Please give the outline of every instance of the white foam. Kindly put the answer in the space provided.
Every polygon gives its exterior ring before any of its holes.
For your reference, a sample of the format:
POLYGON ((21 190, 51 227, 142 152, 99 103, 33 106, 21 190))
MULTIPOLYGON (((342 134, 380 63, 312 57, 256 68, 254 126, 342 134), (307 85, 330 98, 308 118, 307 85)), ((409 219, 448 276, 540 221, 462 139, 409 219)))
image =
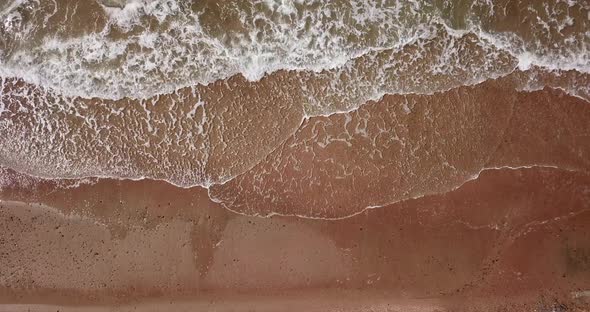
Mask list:
POLYGON ((151 16, 156 18, 161 23, 169 16, 180 13, 180 6, 178 2, 165 0, 122 0, 120 4, 123 7, 111 6, 113 7, 103 6, 105 11, 110 18, 110 21, 120 27, 127 30, 140 23, 140 19, 145 16, 151 16))
MULTIPOLYGON (((103 31, 76 38, 46 38, 41 45, 30 49, 16 51, 10 59, 0 60, 0 74, 4 76, 14 76, 52 88, 65 95, 117 99, 124 97, 145 98, 158 94, 171 92, 182 87, 198 84, 205 84, 240 73, 250 80, 258 80, 266 74, 284 69, 320 71, 341 66, 351 59, 371 51, 395 47, 420 34, 420 28, 426 25, 412 25, 415 19, 392 20, 387 9, 378 9, 367 2, 358 0, 354 2, 358 11, 353 20, 344 20, 340 17, 339 8, 329 1, 314 1, 321 4, 319 9, 309 9, 299 12, 296 6, 310 2, 298 1, 264 2, 273 14, 258 12, 249 15, 244 12, 239 12, 246 31, 241 33, 228 31, 229 44, 226 37, 212 37, 202 29, 199 15, 184 11, 175 0, 128 0, 123 8, 109 7, 104 8, 111 22, 103 31), (115 25, 127 30, 142 23, 142 16, 154 17, 161 22, 167 21, 168 26, 160 32, 145 32, 122 39, 112 40, 108 38, 109 27, 115 25), (349 36, 355 36, 364 41, 364 35, 359 27, 377 26, 386 25, 371 42, 357 43, 347 41, 349 36), (136 44, 146 49, 130 53, 129 48, 136 44), (331 21, 326 16, 336 17, 331 21), (114 62, 119 66, 108 66, 114 62)), ((394 12, 398 17, 403 5, 396 5, 394 12)), ((416 13, 416 19, 423 20, 428 18, 416 13)))
POLYGON ((4 91, 5 79, 4 77, 0 77, 0 117, 2 117, 2 115, 4 112, 6 108, 5 106, 4 95, 4 91))
POLYGON ((535 59, 533 55, 528 52, 524 52, 519 55, 518 56, 518 68, 523 71, 530 69, 533 64, 535 63, 535 59))
MULTIPOLYGON (((98 97, 109 99, 132 98, 146 98, 159 94, 169 93, 186 86, 205 84, 240 73, 248 80, 255 81, 267 74, 280 70, 304 70, 318 72, 343 66, 352 59, 374 51, 397 48, 417 38, 426 38, 434 23, 444 24, 440 17, 427 12, 434 12, 432 5, 425 1, 400 1, 387 5, 361 0, 350 1, 350 8, 338 7, 334 2, 323 0, 306 1, 302 0, 252 0, 270 9, 273 13, 235 11, 245 31, 239 32, 229 29, 223 36, 213 37, 201 25, 201 17, 176 0, 121 0, 121 7, 103 7, 111 22, 102 31, 70 39, 47 37, 40 46, 17 51, 8 59, 0 59, 0 75, 18 77, 30 82, 54 89, 67 96, 98 97), (142 18, 148 16, 161 23, 168 22, 159 32, 146 31, 122 39, 112 40, 108 35, 113 24, 127 31, 145 22, 142 18), (368 28, 375 30, 371 39, 366 32, 368 28), (141 46, 141 51, 129 51, 134 46, 141 46)), ((534 65, 557 70, 574 69, 583 72, 590 72, 589 40, 570 44, 576 49, 560 54, 537 51, 513 33, 489 33, 474 24, 465 30, 447 27, 447 31, 455 35, 472 32, 497 47, 510 52, 518 61, 519 69, 527 69, 534 65)), ((17 1, 1 12, 12 12, 23 1, 17 1)), ((566 18, 557 25, 568 25, 574 22, 571 18, 566 18)), ((492 13, 493 4, 489 3, 490 9, 492 13)), ((585 37, 590 38, 590 30, 585 37)))
POLYGON ((28 0, 8 0, 7 4, 1 5, 0 8, 2 8, 2 10, 0 10, 0 18, 4 19, 7 15, 12 14, 14 14, 15 9, 23 4, 28 0))
MULTIPOLYGON (((201 26, 197 16, 187 15, 184 20, 169 20, 169 26, 174 32, 144 32, 118 40, 106 39, 106 31, 70 39, 47 37, 38 48, 16 52, 9 60, 0 60, 0 76, 17 76, 36 84, 53 88, 62 94, 85 97, 120 98, 126 96, 144 98, 174 91, 183 86, 206 83, 240 73, 250 80, 258 80, 266 74, 282 69, 313 71, 312 81, 329 80, 320 91, 302 82, 303 94, 309 98, 305 117, 350 112, 370 100, 378 100, 387 93, 408 94, 412 93, 427 94, 444 91, 464 85, 472 85, 513 72, 516 63, 521 70, 541 66, 550 70, 575 69, 584 72, 588 65, 588 53, 559 55, 534 53, 524 41, 514 34, 486 32, 475 24, 464 30, 450 28, 439 18, 410 13, 421 8, 413 1, 405 7, 400 2, 386 10, 378 9, 369 2, 353 1, 353 22, 336 19, 326 24, 320 16, 335 13, 329 2, 315 1, 326 6, 323 10, 297 13, 302 2, 267 2, 263 4, 276 12, 240 18, 263 21, 269 26, 261 29, 254 27, 245 33, 235 34, 230 43, 208 36, 201 26), (346 41, 347 36, 361 36, 366 34, 351 25, 382 27, 375 40, 361 43, 346 41), (476 34, 480 39, 473 54, 461 38, 467 34, 476 34), (278 14, 278 20, 290 18, 294 14, 301 14, 294 23, 276 22, 272 17, 278 14), (354 59, 363 55, 367 61, 366 67, 356 67, 354 59), (333 35, 325 30, 331 27, 344 31, 345 35, 333 35), (399 58, 394 56, 410 44, 412 51, 399 58), (378 52, 391 52, 389 60, 378 59, 378 52), (474 55, 483 55, 483 62, 469 59, 474 55), (311 26, 303 27, 300 21, 309 18, 311 26), (513 62, 503 60, 507 52, 514 57, 513 62), (129 54, 129 48, 138 45, 141 49, 129 54), (432 42, 441 50, 427 48, 432 42), (338 69, 332 72, 321 72, 326 69, 338 69), (446 27, 446 33, 441 30, 440 24, 446 27), (261 30, 266 31, 259 40, 261 30)), ((76 107, 84 102, 65 98, 53 103, 45 103, 47 97, 57 97, 50 91, 48 96, 32 99, 30 103, 38 103, 33 120, 37 127, 33 132, 17 132, 17 145, 3 148, 16 152, 11 157, 4 155, 3 163, 11 161, 15 168, 25 163, 34 171, 51 169, 52 178, 92 176, 163 179, 184 186, 219 184, 229 180, 234 176, 211 177, 205 170, 207 159, 182 172, 155 173, 143 168, 127 166, 129 155, 117 150, 116 144, 98 144, 110 158, 108 163, 84 163, 67 149, 69 128, 54 118, 48 118, 48 111, 60 110, 82 120, 98 132, 97 120, 79 113, 76 107), (36 154, 36 159, 23 161, 26 156, 36 154), (21 144, 34 141, 39 144, 21 144)), ((130 0, 121 8, 106 8, 112 23, 124 28, 140 24, 142 16, 151 15, 161 22, 181 11, 171 1, 148 1, 130 0), (170 10, 156 11, 159 5, 165 5, 170 10)), ((147 133, 137 134, 138 146, 155 146, 180 144, 169 138, 166 142, 150 139, 158 130, 148 108, 144 107, 147 133)), ((206 105, 196 93, 197 101, 185 104, 193 105, 186 116, 173 116, 173 123, 182 118, 206 118, 205 114, 198 116, 197 112, 206 105)), ((173 168, 165 153, 145 155, 167 168, 173 168)), ((190 135, 203 135, 205 120, 200 120, 200 125, 190 135)), ((205 144, 193 146, 194 150, 204 151, 210 147, 205 144)), ((543 88, 544 82, 522 87, 533 89, 543 88)), ((112 109, 106 114, 121 115, 123 108, 112 109)), ((0 126, 13 131, 9 122, 1 122, 0 126)), ((0 102, 0 118, 4 111, 4 102, 0 102)), ((584 50, 588 43, 582 43, 578 52, 584 50)))

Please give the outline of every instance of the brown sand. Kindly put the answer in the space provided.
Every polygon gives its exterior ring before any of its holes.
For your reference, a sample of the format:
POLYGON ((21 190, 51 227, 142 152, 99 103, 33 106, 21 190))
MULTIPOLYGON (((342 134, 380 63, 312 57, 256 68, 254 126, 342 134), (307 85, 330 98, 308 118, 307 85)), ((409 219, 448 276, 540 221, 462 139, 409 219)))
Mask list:
MULTIPOLYGON (((299 125, 304 108, 289 105, 289 93, 267 97, 274 87, 292 81, 288 73, 279 73, 258 83, 249 83, 238 77, 211 86, 216 91, 208 93, 215 106, 197 106, 194 114, 201 123, 171 117, 192 113, 176 103, 194 99, 188 89, 147 104, 155 120, 163 120, 149 137, 135 134, 136 107, 132 101, 90 101, 88 108, 116 128, 105 137, 115 152, 97 153, 90 126, 55 111, 48 120, 75 132, 55 132, 54 143, 34 139, 37 115, 23 111, 47 108, 21 99, 8 103, 15 132, 23 136, 3 137, 5 143, 33 155, 50 145, 69 155, 73 168, 47 167, 43 170, 77 170, 75 157, 88 154, 109 161, 125 154, 114 165, 132 160, 138 168, 153 170, 156 177, 198 178, 220 180, 241 173, 235 180, 209 188, 181 188, 162 181, 145 179, 137 181, 92 178, 81 180, 43 180, 5 168, 0 171, 0 287, 1 309, 16 310, 80 309, 159 310, 173 303, 171 309, 268 310, 420 310, 455 311, 550 310, 564 305, 574 312, 588 307, 590 238, 589 107, 585 101, 554 89, 529 92, 513 90, 519 74, 471 87, 463 87, 432 95, 388 96, 352 112, 311 118, 299 125), (200 136, 182 139, 185 127, 205 126, 208 130, 200 136), (134 149, 143 143, 123 137, 147 138, 144 154, 134 149), (77 145, 64 139, 73 133, 84 134, 77 145), (98 112, 121 108, 123 113, 111 115, 98 112), (169 168, 159 160, 174 161, 179 167, 169 168), (189 141, 198 145, 166 144, 189 141), (252 108, 241 105, 251 99, 252 108), (489 169, 508 166, 520 169, 489 169), (287 217, 279 214, 316 218, 287 217)), ((538 75, 538 79, 578 79, 568 74, 558 78, 538 75)), ((13 88, 27 88, 20 81, 13 88)))
MULTIPOLYGON (((485 170, 480 177, 449 193, 429 196, 376 209, 342 220, 315 220, 284 217, 260 218, 235 215, 206 200, 201 188, 179 189, 162 182, 101 180, 96 183, 67 189, 42 181, 21 190, 18 185, 2 189, 1 225, 3 302, 72 304, 93 305, 108 302, 118 305, 149 297, 159 303, 144 303, 140 308, 153 309, 174 297, 175 309, 206 306, 210 296, 218 298, 215 302, 221 310, 245 299, 244 310, 251 304, 263 310, 285 304, 291 295, 298 309, 321 309, 323 304, 335 309, 346 306, 347 291, 360 291, 359 312, 371 306, 376 310, 387 310, 383 304, 421 306, 443 309, 467 308, 472 305, 491 310, 504 304, 529 306, 558 303, 583 305, 586 297, 574 299, 572 293, 589 289, 590 217, 590 175, 555 169, 485 170), (318 292, 330 294, 323 300, 314 296, 318 292), (121 203, 118 209, 107 209, 114 201, 121 203), (313 297, 313 303, 302 303, 313 297)), ((41 311, 44 306, 5 306, 17 310, 32 307, 41 311)))

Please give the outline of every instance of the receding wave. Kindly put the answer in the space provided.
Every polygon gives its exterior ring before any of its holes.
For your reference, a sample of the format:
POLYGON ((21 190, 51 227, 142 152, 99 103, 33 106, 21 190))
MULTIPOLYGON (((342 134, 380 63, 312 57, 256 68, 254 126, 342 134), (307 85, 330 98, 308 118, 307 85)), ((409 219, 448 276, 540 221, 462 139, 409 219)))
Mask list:
MULTIPOLYGON (((279 153, 297 163, 287 147, 304 147, 309 151, 319 146, 318 158, 331 163, 342 150, 331 150, 332 140, 367 152, 362 157, 393 157, 380 149, 370 151, 350 140, 356 136, 371 137, 374 144, 402 125, 419 131, 448 131, 434 127, 430 130, 412 126, 412 119, 385 118, 379 110, 369 113, 386 104, 405 113, 412 112, 411 102, 432 111, 430 118, 447 118, 458 102, 471 103, 459 109, 454 119, 480 134, 488 130, 500 141, 502 131, 486 129, 495 108, 498 118, 509 118, 508 111, 529 100, 525 95, 551 91, 546 97, 563 96, 576 105, 590 101, 588 4, 581 1, 512 2, 508 1, 281 1, 240 1, 236 2, 160 0, 43 1, 23 0, 0 3, 0 132, 0 165, 34 176, 57 178, 109 177, 135 179, 159 179, 184 187, 199 185, 213 189, 221 201, 230 201, 217 185, 241 179, 261 168, 279 153), (337 132, 321 140, 320 131, 336 122, 345 122, 337 132), (351 133, 349 126, 358 114, 367 114, 351 133), (485 102, 491 114, 485 115, 475 108, 485 102), (370 134, 366 129, 381 125, 370 134)), ((462 174, 453 185, 486 168, 482 162, 462 174)), ((413 151, 402 150, 400 155, 409 166, 413 151)), ((429 153, 438 153, 437 145, 428 145, 429 153)), ((349 168, 343 172, 343 179, 357 169, 349 168)), ((303 169, 297 166, 285 166, 289 172, 303 169)), ((413 140, 411 132, 399 140, 413 140)), ((519 165, 540 164, 534 159, 519 165)), ((511 165, 511 160, 497 166, 511 165)), ((448 182, 449 177, 437 177, 448 182)))
MULTIPOLYGON (((238 76, 209 85, 183 89, 168 96, 160 96, 144 100, 111 100, 67 98, 14 79, 4 80, 2 95, 3 110, 0 116, 0 129, 4 135, 0 139, 2 165, 36 176, 56 178, 108 177, 161 179, 182 186, 222 184, 268 160, 268 155, 287 146, 313 145, 321 149, 316 152, 330 162, 343 151, 331 149, 330 142, 337 141, 354 149, 366 149, 353 140, 354 136, 370 137, 376 153, 381 154, 380 137, 391 137, 398 127, 410 127, 419 135, 423 130, 411 119, 383 121, 384 116, 373 108, 385 105, 415 117, 437 119, 451 118, 464 125, 456 131, 475 131, 472 135, 481 135, 489 129, 496 139, 500 139, 502 129, 492 131, 487 124, 495 124, 494 113, 505 122, 512 107, 522 106, 517 95, 529 93, 536 84, 536 91, 549 84, 559 89, 573 81, 587 84, 589 76, 574 72, 563 72, 558 75, 541 71, 518 72, 471 87, 463 87, 428 95, 399 95, 393 100, 388 96, 377 104, 370 102, 361 109, 333 115, 344 127, 322 139, 318 131, 334 123, 329 117, 312 117, 314 122, 304 122, 307 111, 313 111, 314 106, 305 107, 309 96, 298 72, 282 72, 268 76, 257 82, 250 82, 238 76), (428 116, 412 114, 411 101, 418 101, 424 107, 434 111, 428 116), (365 115, 354 129, 348 129, 349 122, 358 114, 365 115), (292 141, 302 131, 312 131, 302 142, 292 141), (451 108, 458 104, 464 105, 456 111, 451 108), (377 127, 371 135, 367 127, 377 127), (484 103, 489 115, 480 109, 484 103)), ((333 103, 332 109, 341 109, 339 98, 330 93, 322 99, 323 92, 317 92, 313 98, 320 103, 333 103)), ((581 99, 575 105, 583 112, 590 107, 581 99)), ((320 89, 322 80, 302 80, 320 89)), ((425 148, 435 155, 438 147, 430 145, 425 148)), ((415 152, 408 150, 401 153, 409 157, 415 152)), ((405 140, 417 140, 411 132, 405 140)), ((583 123, 578 129, 585 130, 583 123)))

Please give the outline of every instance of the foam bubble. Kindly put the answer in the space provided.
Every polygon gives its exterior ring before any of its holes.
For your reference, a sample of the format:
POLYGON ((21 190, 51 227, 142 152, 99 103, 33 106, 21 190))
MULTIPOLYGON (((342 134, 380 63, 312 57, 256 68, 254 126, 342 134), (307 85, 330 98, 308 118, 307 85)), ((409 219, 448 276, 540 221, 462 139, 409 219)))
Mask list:
POLYGON ((529 52, 525 52, 518 55, 518 68, 523 71, 526 70, 530 69, 535 60, 533 55, 529 52))
POLYGON ((108 6, 103 8, 110 19, 108 25, 103 29, 74 38, 47 37, 39 45, 17 51, 9 58, 0 60, 2 76, 15 76, 52 88, 65 95, 117 99, 124 97, 145 98, 158 94, 167 93, 188 85, 205 84, 240 73, 250 80, 256 80, 268 73, 283 69, 320 71, 341 66, 349 60, 371 51, 396 47, 420 35, 422 28, 429 27, 430 14, 417 11, 414 2, 397 3, 391 7, 379 7, 378 3, 356 0, 348 7, 328 1, 283 1, 279 3, 255 1, 245 7, 229 6, 224 9, 236 15, 235 20, 207 22, 204 16, 214 14, 207 11, 195 12, 183 3, 171 0, 154 0, 150 1, 130 0, 119 7, 108 6), (112 38, 113 26, 123 31, 123 35, 112 38), (236 22, 235 30, 221 24, 236 22), (161 25, 155 29, 150 26, 153 20, 161 25), (261 3, 268 9, 256 10, 261 3))
MULTIPOLYGON (((183 87, 199 84, 205 84, 239 74, 253 81, 278 70, 303 70, 316 72, 343 67, 351 60, 378 51, 400 48, 418 39, 430 38, 433 29, 442 25, 454 36, 472 33, 499 49, 510 53, 518 62, 518 68, 525 70, 536 65, 552 70, 576 70, 590 73, 590 32, 569 34, 571 28, 582 21, 574 19, 569 13, 575 9, 581 12, 588 9, 575 2, 569 1, 567 11, 563 12, 557 0, 548 1, 543 7, 548 13, 538 12, 538 20, 521 26, 535 31, 533 38, 525 38, 517 31, 494 31, 479 20, 495 17, 500 9, 490 1, 474 0, 463 18, 468 22, 464 27, 452 26, 452 21, 444 17, 437 6, 427 1, 371 1, 283 0, 279 1, 257 0, 245 1, 238 4, 208 4, 207 0, 191 3, 179 0, 102 0, 101 11, 109 18, 106 26, 95 31, 72 37, 46 35, 39 44, 16 50, 8 56, 0 56, 0 75, 22 78, 29 82, 51 88, 64 95, 88 98, 97 97, 108 99, 133 98, 148 98, 157 94, 170 93, 183 87), (555 43, 547 42, 547 38, 557 38, 555 43), (481 13, 473 8, 482 7, 481 13)), ((18 19, 7 15, 19 13, 16 9, 25 1, 14 1, 2 11, 2 21, 6 30, 18 19)), ((456 64, 450 63, 432 70, 443 73, 456 64)), ((535 5, 529 10, 539 10, 535 5)))

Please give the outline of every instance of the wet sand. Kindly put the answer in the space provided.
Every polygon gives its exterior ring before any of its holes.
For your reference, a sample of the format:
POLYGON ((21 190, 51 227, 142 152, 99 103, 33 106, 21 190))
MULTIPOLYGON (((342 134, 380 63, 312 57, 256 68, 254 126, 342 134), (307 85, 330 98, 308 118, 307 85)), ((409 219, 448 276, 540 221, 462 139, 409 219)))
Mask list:
MULTIPOLYGON (((385 207, 373 209, 343 220, 317 220, 288 217, 257 218, 234 214, 207 200, 203 188, 179 189, 164 182, 103 180, 66 189, 51 181, 37 181, 23 189, 18 184, 1 190, 2 258, 3 303, 36 303, 77 304, 87 307, 108 302, 125 310, 139 304, 140 309, 155 309, 172 298, 175 309, 204 307, 212 303, 202 298, 217 298, 213 306, 222 310, 238 304, 240 308, 254 306, 262 310, 293 301, 296 309, 322 310, 324 306, 334 310, 339 308, 386 310, 385 304, 417 306, 447 311, 474 306, 493 311, 497 307, 548 305, 555 303, 584 306, 586 297, 574 299, 572 293, 589 289, 590 217, 590 176, 585 173, 549 168, 487 170, 455 191, 405 201, 385 207), (343 301, 348 292, 359 293, 358 308, 343 301), (317 299, 316 294, 328 293, 325 299, 317 299), (157 303, 140 303, 149 298, 157 303)), ((42 311, 44 306, 6 306, 16 310, 32 307, 42 311)))
MULTIPOLYGON (((133 159, 139 169, 155 170, 160 178, 181 177, 214 182, 239 174, 225 183, 183 188, 155 179, 128 180, 90 177, 83 179, 43 179, 3 167, 0 173, 0 278, 2 309, 15 310, 81 309, 158 310, 173 303, 170 309, 271 310, 293 304, 292 310, 479 311, 528 310, 550 311, 566 305, 570 311, 586 311, 589 304, 585 294, 590 288, 590 192, 589 133, 590 108, 585 100, 556 89, 517 91, 514 84, 523 77, 516 75, 430 95, 389 95, 350 112, 307 118, 299 125, 304 109, 263 96, 270 85, 282 86, 285 80, 250 83, 234 77, 235 86, 220 82, 212 92, 229 89, 205 119, 208 131, 200 135, 211 153, 192 154, 191 145, 166 144, 170 135, 179 138, 188 133, 170 115, 191 113, 175 101, 185 101, 189 91, 161 99, 149 110, 159 113, 160 129, 146 139, 145 154, 126 153, 141 142, 120 139, 132 135, 136 119, 134 102, 81 101, 89 111, 121 107, 124 113, 106 119, 114 127, 121 124, 120 132, 109 131, 109 143, 59 141, 63 138, 84 139, 69 132, 55 132, 55 141, 40 142, 33 136, 43 134, 34 111, 51 108, 22 98, 7 102, 10 114, 2 117, 15 136, 2 139, 21 153, 36 155, 47 146, 66 151, 72 162, 81 151, 112 162, 111 155, 92 151, 104 145, 124 156, 114 163, 126 164, 133 159), (244 90, 252 88, 252 104, 267 106, 243 107, 244 90), (174 161, 181 166, 168 172, 158 159, 174 161), (249 108, 259 112, 259 119, 252 119, 249 108), (194 164, 183 155, 195 155, 194 164), (197 163, 203 171, 190 171, 197 163)), ((49 122, 71 121, 68 127, 92 137, 92 126, 64 115, 57 109, 49 122)), ((44 165, 46 169, 76 173, 77 168, 44 165)), ((572 73, 557 77, 544 77, 552 82, 578 78, 572 73)), ((194 113, 206 115, 204 106, 198 106, 194 113)), ((27 89, 20 81, 14 87, 27 89)))

